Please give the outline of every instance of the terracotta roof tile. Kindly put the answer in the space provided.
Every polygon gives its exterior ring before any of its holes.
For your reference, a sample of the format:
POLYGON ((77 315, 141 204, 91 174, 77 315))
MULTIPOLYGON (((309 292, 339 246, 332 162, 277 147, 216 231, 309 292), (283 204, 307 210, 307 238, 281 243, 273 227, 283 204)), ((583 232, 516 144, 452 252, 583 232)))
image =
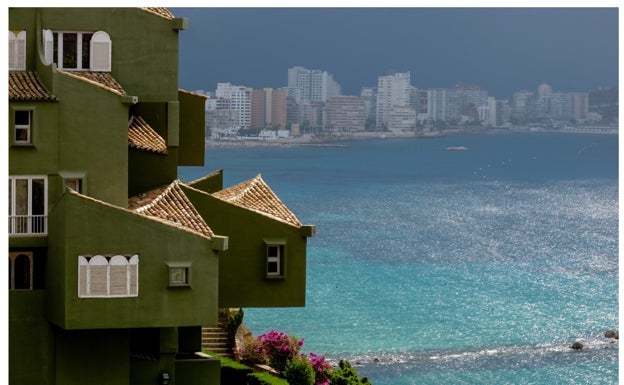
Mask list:
POLYGON ((158 218, 175 225, 184 228, 200 233, 210 239, 214 234, 179 186, 179 181, 176 180, 167 186, 144 193, 130 199, 128 209, 145 216, 158 218))
POLYGON ((49 92, 40 80, 36 72, 26 71, 13 72, 12 70, 9 74, 9 101, 53 101, 57 100, 55 96, 49 92))
POLYGON ((249 180, 214 193, 211 195, 235 205, 249 209, 297 227, 301 227, 301 223, 296 217, 277 196, 263 180, 260 174, 254 178, 249 180))
POLYGON ((158 15, 167 19, 174 19, 175 17, 167 8, 161 7, 142 7, 141 9, 158 15))
POLYGON ((167 154, 167 146, 164 138, 159 135, 142 117, 133 115, 130 119, 128 130, 128 142, 130 147, 162 154, 167 154))
POLYGON ((59 70, 58 72, 86 81, 95 85, 106 89, 119 95, 126 95, 126 92, 116 79, 108 72, 77 71, 67 71, 59 70))

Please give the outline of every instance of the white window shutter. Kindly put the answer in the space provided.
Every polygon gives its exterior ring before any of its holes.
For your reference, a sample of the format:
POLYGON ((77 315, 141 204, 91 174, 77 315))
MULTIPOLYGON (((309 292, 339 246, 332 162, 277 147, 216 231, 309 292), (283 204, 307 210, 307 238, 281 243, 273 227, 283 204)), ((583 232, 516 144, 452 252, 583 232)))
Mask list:
POLYGON ((129 269, 129 296, 138 296, 138 273, 139 255, 134 255, 130 258, 128 267, 129 269))
POLYGON ((111 63, 112 43, 108 34, 103 31, 97 31, 92 36, 90 44, 90 70, 92 71, 111 72, 111 63))
POLYGON ((54 40, 53 34, 51 30, 43 30, 43 47, 45 64, 48 65, 53 64, 54 40))
POLYGON ((78 281, 79 282, 78 287, 78 295, 80 298, 87 297, 89 293, 88 288, 89 283, 88 282, 88 263, 87 259, 83 256, 79 256, 79 271, 78 269, 79 274, 78 281))
POLYGON ((15 70, 17 65, 16 49, 16 45, 17 43, 15 34, 11 31, 9 31, 9 39, 8 43, 9 53, 9 70, 15 70))
POLYGON ((21 31, 17 34, 15 44, 16 42, 16 70, 20 70, 22 71, 26 70, 26 31, 21 31))

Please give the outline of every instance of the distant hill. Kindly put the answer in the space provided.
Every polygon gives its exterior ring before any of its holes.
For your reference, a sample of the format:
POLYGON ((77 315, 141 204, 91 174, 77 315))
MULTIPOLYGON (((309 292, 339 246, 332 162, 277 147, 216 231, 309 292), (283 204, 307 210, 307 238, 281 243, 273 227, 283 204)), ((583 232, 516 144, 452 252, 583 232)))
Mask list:
POLYGON ((589 93, 589 112, 596 112, 602 114, 604 122, 618 122, 619 90, 617 86, 616 87, 596 90, 589 93))

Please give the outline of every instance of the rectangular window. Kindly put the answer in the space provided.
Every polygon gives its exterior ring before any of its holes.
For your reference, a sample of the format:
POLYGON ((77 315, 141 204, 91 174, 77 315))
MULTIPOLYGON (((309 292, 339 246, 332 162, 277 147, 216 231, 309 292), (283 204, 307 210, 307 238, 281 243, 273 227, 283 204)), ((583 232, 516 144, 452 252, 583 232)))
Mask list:
POLYGON ((267 244, 266 271, 267 277, 284 277, 284 251, 285 247, 284 244, 267 244))
POLYGON ((43 235, 47 234, 47 176, 9 176, 9 235, 43 235))
POLYGON ((31 144, 32 142, 31 136, 32 128, 32 124, 33 110, 14 110, 14 142, 17 144, 31 144))
POLYGON ((93 33, 89 32, 53 32, 53 62, 56 63, 59 69, 72 70, 89 70, 90 43, 93 33))

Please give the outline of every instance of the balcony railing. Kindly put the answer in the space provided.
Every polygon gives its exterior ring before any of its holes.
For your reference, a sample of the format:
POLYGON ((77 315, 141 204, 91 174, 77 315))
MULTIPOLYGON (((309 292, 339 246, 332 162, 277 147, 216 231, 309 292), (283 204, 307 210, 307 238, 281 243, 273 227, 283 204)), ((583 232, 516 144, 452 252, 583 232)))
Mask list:
POLYGON ((9 216, 9 235, 18 236, 41 235, 47 235, 47 216, 43 215, 17 215, 13 216, 9 216))

